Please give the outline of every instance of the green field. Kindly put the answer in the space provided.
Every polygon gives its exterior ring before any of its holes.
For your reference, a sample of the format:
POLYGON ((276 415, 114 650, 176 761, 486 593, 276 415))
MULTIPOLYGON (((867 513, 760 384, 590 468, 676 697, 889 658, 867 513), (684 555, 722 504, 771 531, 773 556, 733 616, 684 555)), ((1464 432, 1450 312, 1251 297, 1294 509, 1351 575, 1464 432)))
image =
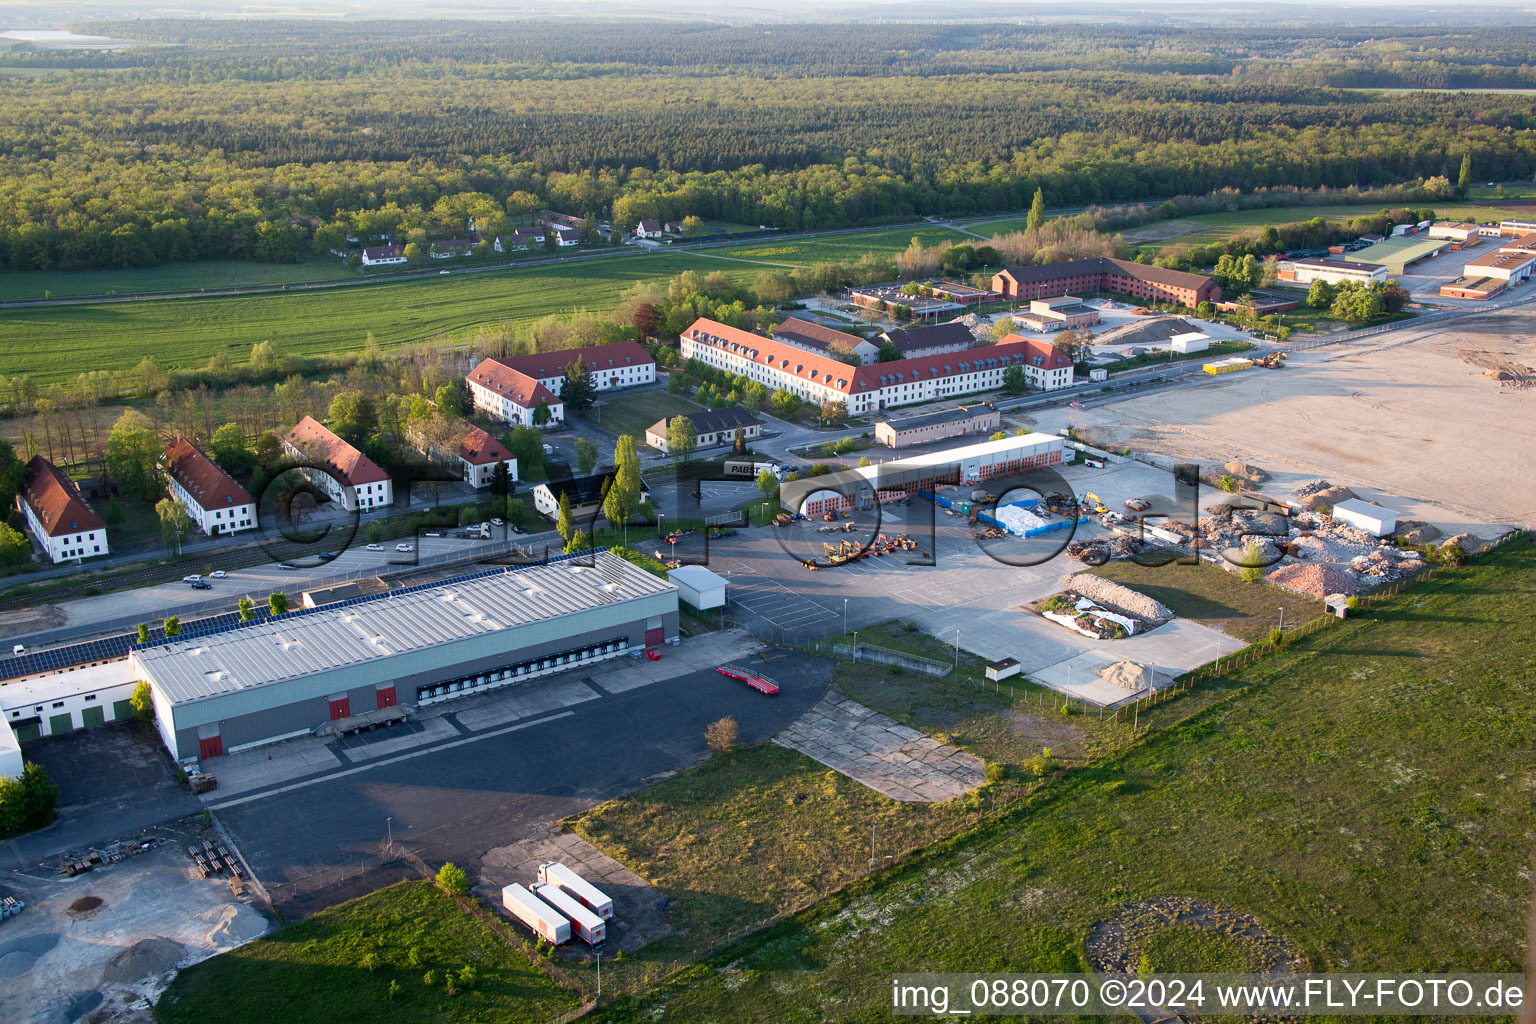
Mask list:
MULTIPOLYGON (((1136 744, 1044 788, 977 829, 933 847, 681 972, 660 988, 606 1008, 605 1021, 758 1021, 886 1019, 893 971, 1079 972, 1090 967, 1083 939, 1094 923, 1119 919, 1141 901, 1194 898, 1251 918, 1311 970, 1519 971, 1525 955, 1536 755, 1536 549, 1526 538, 1426 582, 1201 686, 1156 710, 1187 716, 1136 744)), ((1247 947, 1140 921, 1132 942, 1162 971, 1253 962, 1247 947)))
POLYGON ((276 264, 253 261, 206 261, 164 264, 150 267, 107 270, 36 272, 0 271, 0 301, 86 296, 127 295, 156 292, 222 289, 249 286, 349 279, 363 276, 338 259, 325 257, 295 264, 276 264))
POLYGON ((311 1024, 370 1024, 385 1020, 398 1024, 479 1024, 492 1020, 509 1024, 540 1024, 574 1008, 579 1000, 560 988, 508 942, 512 929, 495 926, 464 910, 428 882, 406 882, 341 905, 179 972, 156 1006, 156 1014, 164 1024, 311 1024), (467 965, 479 977, 466 984, 459 975, 467 965), (445 974, 452 972, 456 991, 448 993, 445 974), (426 972, 433 972, 434 984, 425 983, 426 972))
MULTIPOLYGON (((1379 213, 1384 207, 1383 203, 1353 205, 1324 205, 1245 210, 1193 215, 1179 219, 1206 225, 1206 230, 1184 235, 1163 244, 1185 243, 1195 245, 1202 245, 1225 240, 1245 231, 1256 231, 1265 226, 1304 222, 1318 216, 1330 221, 1346 221, 1358 216, 1379 213)), ((1451 202, 1444 204, 1431 204, 1439 218, 1482 222, 1500 220, 1512 215, 1511 211, 1494 206, 1451 202)))
POLYGON ((662 281, 685 270, 724 271, 733 276, 750 277, 757 269, 678 253, 618 257, 505 271, 304 293, 0 309, 0 362, 10 374, 26 373, 44 384, 65 379, 85 369, 127 369, 148 353, 165 368, 202 366, 215 351, 223 351, 242 363, 255 343, 269 338, 286 354, 313 354, 361 349, 369 331, 386 347, 534 320, 549 314, 614 308, 623 292, 638 281, 662 281))
POLYGON ((624 395, 603 400, 602 408, 590 417, 604 429, 617 434, 632 434, 642 446, 645 442, 645 430, 660 419, 700 410, 701 406, 689 398, 664 391, 653 390, 624 395))
POLYGON ((870 252, 893 256, 906 249, 913 237, 920 237, 926 246, 945 241, 979 241, 948 228, 925 226, 864 231, 788 240, 762 239, 729 246, 719 246, 702 251, 709 254, 790 266, 809 266, 815 263, 853 261, 870 252))

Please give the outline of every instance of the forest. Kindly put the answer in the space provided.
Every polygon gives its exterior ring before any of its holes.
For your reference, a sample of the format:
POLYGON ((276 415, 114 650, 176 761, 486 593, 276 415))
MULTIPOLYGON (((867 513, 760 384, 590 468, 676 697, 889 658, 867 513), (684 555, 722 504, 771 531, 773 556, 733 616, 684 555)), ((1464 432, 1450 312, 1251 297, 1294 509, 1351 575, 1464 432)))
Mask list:
POLYGON ((504 231, 546 207, 628 226, 642 218, 715 220, 788 229, 815 229, 1022 209, 1040 188, 1053 208, 1150 201, 1227 189, 1368 188, 1456 174, 1468 154, 1478 179, 1513 180, 1536 174, 1535 97, 1520 94, 1372 92, 1362 88, 1530 85, 1533 31, 1496 25, 1475 33, 1449 28, 1144 29, 1113 25, 782 25, 766 28, 647 22, 337 22, 149 20, 90 24, 89 31, 144 41, 118 52, 57 51, 13 44, 0 58, 0 269, 51 270, 136 266, 195 259, 298 260, 383 239, 462 237, 471 217, 482 234, 504 231))

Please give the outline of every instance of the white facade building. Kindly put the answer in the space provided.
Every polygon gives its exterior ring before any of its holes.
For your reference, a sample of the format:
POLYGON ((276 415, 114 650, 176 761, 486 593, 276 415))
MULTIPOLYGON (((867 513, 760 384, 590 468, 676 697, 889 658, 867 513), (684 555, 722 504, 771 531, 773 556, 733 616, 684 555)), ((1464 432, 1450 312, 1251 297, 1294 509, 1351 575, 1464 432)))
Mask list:
POLYGON ((316 468, 304 470, 305 476, 347 511, 368 511, 393 505, 392 480, 378 465, 311 417, 307 416, 283 438, 283 450, 294 459, 311 463, 316 468))
POLYGON ((256 504, 253 497, 184 436, 176 435, 161 458, 161 468, 167 479, 171 495, 184 506, 200 531, 207 536, 217 536, 257 528, 256 504))
POLYGON ((23 486, 16 499, 33 538, 54 563, 109 554, 105 525, 80 495, 72 480, 43 456, 38 455, 27 463, 23 486))

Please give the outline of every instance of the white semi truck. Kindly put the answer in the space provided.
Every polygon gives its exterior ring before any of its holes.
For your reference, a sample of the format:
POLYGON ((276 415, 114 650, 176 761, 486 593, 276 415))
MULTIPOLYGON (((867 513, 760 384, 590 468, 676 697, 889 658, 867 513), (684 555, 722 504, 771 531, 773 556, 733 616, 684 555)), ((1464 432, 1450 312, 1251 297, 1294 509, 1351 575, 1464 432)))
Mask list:
POLYGON ((533 894, 553 907, 568 919, 571 927, 581 939, 591 946, 597 946, 605 941, 606 923, 570 895, 555 885, 539 882, 531 886, 533 894))
POLYGON ((605 921, 613 919, 614 913, 612 900, 572 869, 557 862, 545 862, 540 865, 538 873, 539 881, 552 885, 556 885, 567 891, 591 911, 605 921))

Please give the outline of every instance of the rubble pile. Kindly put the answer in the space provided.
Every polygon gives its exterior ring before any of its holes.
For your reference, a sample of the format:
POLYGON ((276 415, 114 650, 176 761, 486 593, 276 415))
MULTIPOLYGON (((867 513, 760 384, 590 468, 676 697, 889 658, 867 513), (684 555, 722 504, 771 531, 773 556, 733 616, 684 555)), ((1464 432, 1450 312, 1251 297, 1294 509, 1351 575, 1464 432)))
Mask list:
POLYGON ((1396 535, 1406 544, 1418 546, 1437 540, 1442 536, 1440 530, 1432 525, 1421 521, 1400 521, 1397 525, 1396 535))
POLYGON ((1091 600, 1107 608, 1142 619, 1153 625, 1159 625, 1173 618, 1173 612, 1159 601, 1117 583, 1089 573, 1074 573, 1064 577, 1060 584, 1066 591, 1091 600))
POLYGON ((1375 585, 1398 580, 1422 570, 1425 564, 1423 558, 1416 552, 1383 547, 1379 548, 1367 555, 1354 558, 1350 563, 1351 570, 1363 577, 1362 581, 1375 585))
POLYGON ((1344 570, 1331 565, 1316 563, 1295 562, 1274 568, 1266 577, 1267 581, 1295 593, 1321 600, 1330 595, 1341 594, 1347 597, 1358 593, 1359 587, 1354 576, 1344 570))
POLYGON ((1311 496, 1332 486, 1329 481, 1321 478, 1303 482, 1293 489, 1294 496, 1301 500, 1311 496))

